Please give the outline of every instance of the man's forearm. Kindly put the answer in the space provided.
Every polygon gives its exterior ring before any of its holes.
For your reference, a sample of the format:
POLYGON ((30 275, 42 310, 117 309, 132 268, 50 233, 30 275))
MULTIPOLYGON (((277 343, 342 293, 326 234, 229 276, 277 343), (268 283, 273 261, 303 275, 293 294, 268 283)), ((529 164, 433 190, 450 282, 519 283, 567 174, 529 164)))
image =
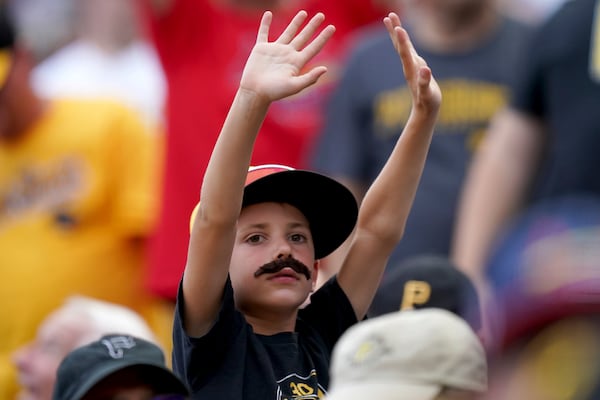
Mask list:
POLYGON ((472 165, 464 184, 462 197, 458 208, 452 253, 452 257, 456 265, 477 281, 483 279, 483 271, 493 245, 500 231, 520 209, 526 200, 533 179, 538 167, 543 147, 543 131, 538 122, 514 111, 505 110, 496 116, 484 143, 473 160, 472 165))

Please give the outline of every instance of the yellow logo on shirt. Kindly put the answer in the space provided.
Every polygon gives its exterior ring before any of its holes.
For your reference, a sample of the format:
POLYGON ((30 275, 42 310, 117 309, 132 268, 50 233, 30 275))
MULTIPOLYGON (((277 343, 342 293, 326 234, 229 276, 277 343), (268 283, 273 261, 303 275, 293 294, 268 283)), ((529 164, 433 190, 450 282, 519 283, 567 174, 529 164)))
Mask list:
POLYGON ((277 400, 316 400, 324 398, 325 394, 325 390, 318 384, 316 371, 312 370, 308 376, 303 377, 297 374, 291 374, 278 382, 278 387, 277 400))

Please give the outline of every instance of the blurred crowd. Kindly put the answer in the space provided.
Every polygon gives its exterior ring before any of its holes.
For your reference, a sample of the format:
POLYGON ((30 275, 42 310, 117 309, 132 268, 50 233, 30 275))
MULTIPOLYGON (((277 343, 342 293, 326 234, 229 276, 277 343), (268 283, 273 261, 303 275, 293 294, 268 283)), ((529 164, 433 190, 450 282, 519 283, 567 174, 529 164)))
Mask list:
MULTIPOLYGON (((418 54, 426 60, 442 90, 443 101, 422 178, 401 244, 394 250, 367 318, 346 332, 332 356, 331 400, 373 397, 384 399, 466 399, 589 400, 600 396, 600 143, 600 0, 254 0, 0 0, 0 365, 0 400, 44 400, 53 398, 58 367, 74 349, 136 348, 152 368, 137 371, 133 380, 147 387, 151 369, 184 399, 190 393, 169 368, 175 303, 188 252, 189 223, 209 157, 236 90, 264 9, 273 9, 272 36, 279 35, 297 10, 322 11, 337 33, 312 63, 329 67, 317 85, 271 106, 254 149, 252 164, 279 164, 321 172, 347 185, 359 202, 385 162, 410 116, 411 99, 398 57, 380 20, 391 11, 398 12, 418 54)), ((321 260, 318 286, 336 274, 348 244, 321 260)), ((96 387, 101 378, 92 379, 79 398, 96 387)), ((71 367, 65 379, 73 381, 78 369, 71 367)), ((126 362, 110 370, 115 373, 132 366, 126 362)), ((152 386, 154 396, 165 390, 152 386)), ((55 393, 55 399, 75 397, 55 393)))

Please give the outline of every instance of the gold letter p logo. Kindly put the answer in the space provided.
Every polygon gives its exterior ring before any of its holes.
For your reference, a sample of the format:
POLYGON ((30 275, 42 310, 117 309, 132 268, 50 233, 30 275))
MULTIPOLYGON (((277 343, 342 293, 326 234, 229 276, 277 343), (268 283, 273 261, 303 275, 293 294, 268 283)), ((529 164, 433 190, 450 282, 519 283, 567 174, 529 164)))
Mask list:
POLYGON ((403 297, 400 310, 414 309, 414 305, 420 305, 425 303, 429 300, 431 293, 431 287, 428 282, 422 281, 418 281, 412 280, 406 282, 404 286, 403 297))

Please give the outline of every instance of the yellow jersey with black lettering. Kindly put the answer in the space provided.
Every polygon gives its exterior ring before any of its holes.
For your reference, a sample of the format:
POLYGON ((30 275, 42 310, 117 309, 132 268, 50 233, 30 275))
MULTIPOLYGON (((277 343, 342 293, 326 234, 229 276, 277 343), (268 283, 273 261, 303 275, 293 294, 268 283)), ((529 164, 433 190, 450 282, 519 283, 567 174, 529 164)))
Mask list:
POLYGON ((157 206, 160 165, 159 161, 160 137, 148 132, 134 114, 120 105, 101 101, 62 100, 50 102, 42 118, 17 140, 0 143, 0 316, 0 389, 0 398, 13 398, 1 391, 14 386, 14 372, 10 360, 10 353, 34 337, 38 326, 45 316, 60 305, 68 295, 81 294, 129 306, 151 320, 164 313, 156 301, 148 296, 143 287, 145 258, 142 238, 147 237, 153 227, 157 206))

